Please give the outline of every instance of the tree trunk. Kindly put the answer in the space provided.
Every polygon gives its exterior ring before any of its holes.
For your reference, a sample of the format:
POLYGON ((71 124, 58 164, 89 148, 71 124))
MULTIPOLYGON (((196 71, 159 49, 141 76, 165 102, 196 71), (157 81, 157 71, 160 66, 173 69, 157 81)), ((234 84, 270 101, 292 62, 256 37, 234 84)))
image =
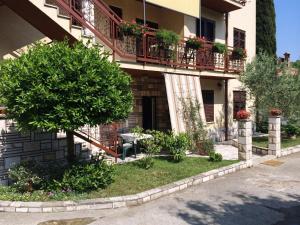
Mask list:
POLYGON ((68 153, 67 158, 69 163, 71 163, 75 161, 75 155, 74 140, 74 136, 72 131, 68 131, 66 132, 67 140, 67 149, 68 153))

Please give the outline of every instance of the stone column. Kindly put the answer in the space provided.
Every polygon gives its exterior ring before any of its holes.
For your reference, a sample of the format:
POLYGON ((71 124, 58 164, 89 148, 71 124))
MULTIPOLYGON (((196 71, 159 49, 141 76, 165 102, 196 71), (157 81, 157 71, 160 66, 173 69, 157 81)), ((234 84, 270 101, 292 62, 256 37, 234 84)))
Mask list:
POLYGON ((239 120, 238 125, 238 154, 239 160, 246 161, 248 162, 248 166, 252 166, 252 121, 248 120, 239 120))
POLYGON ((268 155, 275 155, 276 157, 280 157, 281 155, 281 117, 279 116, 270 116, 269 119, 269 134, 268 155))

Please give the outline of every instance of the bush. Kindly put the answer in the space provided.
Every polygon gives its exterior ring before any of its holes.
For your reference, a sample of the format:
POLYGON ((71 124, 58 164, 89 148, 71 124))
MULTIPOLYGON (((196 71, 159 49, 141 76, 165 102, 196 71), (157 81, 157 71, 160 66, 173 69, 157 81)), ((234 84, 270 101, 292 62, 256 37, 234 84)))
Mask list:
POLYGON ((179 37, 175 32, 164 29, 159 29, 156 33, 156 37, 159 43, 161 48, 168 49, 170 48, 170 46, 178 44, 179 40, 179 37))
POLYGON ((268 121, 264 120, 265 121, 260 121, 260 122, 256 124, 256 131, 259 132, 264 133, 268 133, 268 128, 269 124, 268 126, 268 121))
POLYGON ((212 47, 213 52, 223 54, 227 51, 227 48, 225 44, 219 43, 217 43, 217 42, 213 44, 213 49, 212 47))
POLYGON ((207 154, 214 151, 214 142, 210 139, 206 139, 208 140, 204 140, 202 143, 202 151, 207 154))
POLYGON ((209 161, 216 162, 221 162, 223 158, 221 154, 219 153, 217 153, 213 151, 212 150, 209 154, 209 161))
POLYGON ((238 60, 245 59, 247 56, 246 50, 242 48, 234 48, 232 52, 232 58, 238 60))
POLYGON ((141 167, 148 169, 152 167, 154 163, 153 158, 154 155, 160 153, 162 147, 159 143, 155 142, 157 141, 153 138, 149 139, 145 139, 141 140, 141 144, 145 151, 146 155, 146 156, 143 160, 141 164, 141 167))
POLYGON ((16 166, 9 170, 8 175, 12 182, 13 182, 12 187, 18 191, 22 193, 28 192, 32 192, 41 188, 41 183, 42 185, 43 178, 40 176, 39 171, 41 171, 40 167, 36 162, 32 161, 28 161, 20 164, 16 166))
POLYGON ((184 158, 186 154, 186 152, 190 146, 191 145, 191 141, 188 135, 183 133, 177 135, 173 133, 171 133, 167 136, 166 137, 166 144, 165 149, 170 153, 173 158, 174 161, 177 162, 182 161, 184 158))
POLYGON ((283 126, 283 130, 288 137, 291 137, 296 135, 300 135, 300 127, 295 124, 291 123, 286 124, 288 125, 283 126))
POLYGON ((61 181, 54 181, 53 187, 58 190, 71 191, 80 192, 78 193, 93 191, 91 190, 104 189, 113 182, 113 175, 114 169, 112 165, 108 165, 104 160, 100 160, 93 162, 88 162, 75 164, 70 168, 66 170, 61 181))
POLYGON ((147 169, 149 169, 153 167, 154 163, 153 157, 149 156, 147 156, 143 158, 138 161, 138 164, 141 168, 149 170, 147 169))

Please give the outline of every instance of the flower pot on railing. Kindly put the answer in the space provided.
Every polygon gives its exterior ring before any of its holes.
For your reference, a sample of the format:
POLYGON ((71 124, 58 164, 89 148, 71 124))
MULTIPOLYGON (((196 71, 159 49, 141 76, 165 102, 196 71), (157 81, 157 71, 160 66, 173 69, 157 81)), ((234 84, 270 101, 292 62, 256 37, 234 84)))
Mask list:
POLYGON ((132 37, 140 38, 142 35, 143 31, 143 27, 135 23, 131 23, 123 21, 119 26, 119 31, 122 38, 125 36, 132 37))
POLYGON ((225 54, 223 53, 227 52, 227 48, 225 44, 219 43, 217 42, 213 44, 212 50, 214 53, 225 54))
POLYGON ((238 120, 245 120, 249 119, 251 115, 250 112, 249 112, 245 110, 240 110, 238 111, 236 116, 238 120))
POLYGON ((205 41, 199 38, 195 37, 193 38, 189 38, 186 42, 186 47, 187 49, 196 50, 196 51, 203 47, 203 42, 205 41))
POLYGON ((232 55, 231 56, 233 60, 244 60, 247 56, 246 50, 242 48, 234 48, 232 52, 232 55))
POLYGON ((270 116, 272 116, 277 117, 282 115, 282 111, 280 109, 274 108, 269 111, 270 116))

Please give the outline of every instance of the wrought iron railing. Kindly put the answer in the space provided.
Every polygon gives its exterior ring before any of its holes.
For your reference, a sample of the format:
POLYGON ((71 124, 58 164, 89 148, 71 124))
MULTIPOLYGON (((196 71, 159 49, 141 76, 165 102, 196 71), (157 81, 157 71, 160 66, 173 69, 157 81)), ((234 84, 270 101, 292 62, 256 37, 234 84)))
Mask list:
MULTIPOLYGON (((176 46, 170 47, 170 49, 163 49, 159 48, 159 42, 155 35, 155 30, 144 27, 144 31, 141 37, 126 36, 120 37, 120 24, 122 23, 122 19, 117 16, 102 0, 86 0, 81 3, 82 0, 46 0, 51 2, 55 1, 58 6, 71 17, 71 25, 73 24, 80 25, 86 29, 90 30, 94 34, 96 39, 98 39, 107 46, 112 49, 114 58, 116 54, 123 60, 128 59, 143 63, 148 63, 162 65, 177 68, 184 68, 200 70, 214 70, 234 73, 238 73, 244 70, 244 59, 238 60, 232 57, 232 48, 229 47, 225 54, 213 53, 213 43, 207 42, 204 43, 203 47, 196 51, 186 47, 186 39, 179 42, 176 46)), ((244 0, 233 0, 241 2, 244 0)))

